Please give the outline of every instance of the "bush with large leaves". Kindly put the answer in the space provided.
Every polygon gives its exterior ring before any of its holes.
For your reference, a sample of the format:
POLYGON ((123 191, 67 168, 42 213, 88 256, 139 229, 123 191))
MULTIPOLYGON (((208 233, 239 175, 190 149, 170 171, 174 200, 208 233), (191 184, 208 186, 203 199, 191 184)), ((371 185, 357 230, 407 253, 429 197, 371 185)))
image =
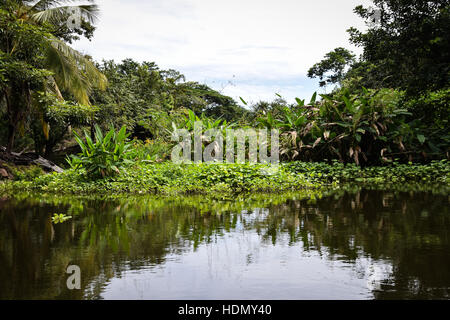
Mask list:
POLYGON ((357 164, 376 164, 393 161, 399 159, 406 161, 441 158, 448 152, 450 138, 444 134, 439 135, 428 130, 420 125, 420 121, 411 118, 411 114, 402 103, 403 93, 392 89, 370 90, 363 88, 361 92, 352 93, 345 89, 340 90, 331 95, 321 95, 323 99, 316 103, 316 93, 307 106, 304 100, 297 99, 297 105, 284 108, 283 112, 275 115, 269 112, 265 116, 258 118, 259 125, 270 128, 278 128, 281 133, 280 141, 281 145, 280 152, 283 159, 290 160, 318 161, 338 159, 344 162, 353 162, 357 164))
POLYGON ((84 169, 88 177, 93 178, 102 178, 107 176, 111 176, 119 174, 124 171, 127 166, 133 164, 133 160, 130 159, 132 154, 131 152, 132 144, 127 141, 126 129, 124 125, 117 133, 112 127, 104 136, 98 124, 95 127, 95 143, 87 132, 84 132, 86 142, 83 142, 82 138, 74 131, 75 139, 82 149, 82 153, 76 156, 73 155, 67 159, 72 168, 80 169, 84 169))

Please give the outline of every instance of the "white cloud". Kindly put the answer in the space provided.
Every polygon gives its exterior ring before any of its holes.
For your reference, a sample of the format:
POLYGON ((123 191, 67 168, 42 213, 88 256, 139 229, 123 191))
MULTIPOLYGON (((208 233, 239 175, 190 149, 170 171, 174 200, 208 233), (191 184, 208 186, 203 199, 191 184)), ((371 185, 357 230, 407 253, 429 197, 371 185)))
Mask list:
POLYGON ((318 0, 312 1, 290 0, 170 0, 137 1, 97 0, 101 10, 101 15, 93 41, 81 40, 74 44, 76 48, 88 53, 98 60, 132 58, 139 61, 154 61, 162 68, 171 68, 183 72, 189 80, 205 82, 220 91, 231 79, 236 86, 227 85, 222 91, 236 98, 240 95, 255 101, 262 99, 273 99, 275 92, 282 93, 291 101, 295 96, 308 97, 318 88, 317 80, 307 79, 306 74, 308 68, 321 59, 325 53, 339 46, 343 46, 358 51, 348 43, 347 29, 351 26, 363 28, 363 23, 352 11, 357 4, 368 4, 369 0, 318 0))

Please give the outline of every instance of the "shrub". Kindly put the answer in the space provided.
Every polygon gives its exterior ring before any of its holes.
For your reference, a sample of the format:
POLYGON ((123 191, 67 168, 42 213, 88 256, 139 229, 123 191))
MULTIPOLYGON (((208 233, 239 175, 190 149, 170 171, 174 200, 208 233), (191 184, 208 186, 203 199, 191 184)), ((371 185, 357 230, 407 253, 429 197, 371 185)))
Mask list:
POLYGON ((132 144, 127 141, 126 127, 124 125, 117 134, 113 128, 104 136, 99 126, 95 125, 95 142, 93 142, 90 136, 85 132, 86 143, 84 143, 80 136, 74 131, 75 139, 82 149, 82 153, 77 156, 73 156, 67 159, 71 167, 77 169, 83 168, 88 176, 92 178, 97 178, 116 175, 121 173, 127 166, 133 163, 130 157, 132 144))
POLYGON ((424 125, 442 128, 446 128, 448 131, 450 115, 450 88, 437 91, 431 91, 414 98, 407 97, 405 100, 405 105, 409 111, 413 113, 414 118, 419 119, 424 125))
POLYGON ((319 161, 337 159, 343 162, 352 162, 358 164, 381 164, 399 159, 405 162, 420 159, 437 159, 445 157, 450 145, 450 137, 447 130, 440 128, 431 128, 417 119, 411 119, 412 114, 402 103, 403 93, 392 89, 370 90, 364 89, 360 92, 353 94, 347 89, 340 90, 331 95, 321 95, 323 99, 317 103, 315 94, 307 106, 303 100, 297 99, 298 106, 285 107, 282 113, 275 114, 269 113, 265 116, 260 117, 258 121, 262 126, 278 128, 281 132, 280 145, 280 154, 284 160, 319 161))
POLYGON ((133 146, 130 152, 130 158, 136 161, 155 162, 165 160, 169 157, 171 152, 172 144, 165 142, 161 140, 150 140, 148 139, 144 141, 137 139, 132 140, 133 146))

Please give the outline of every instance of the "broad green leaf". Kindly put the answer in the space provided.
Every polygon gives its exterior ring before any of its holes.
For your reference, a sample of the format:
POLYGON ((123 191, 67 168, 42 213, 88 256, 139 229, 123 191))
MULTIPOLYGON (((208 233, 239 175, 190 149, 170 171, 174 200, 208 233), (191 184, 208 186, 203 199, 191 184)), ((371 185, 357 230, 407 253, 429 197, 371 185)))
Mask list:
POLYGON ((310 103, 310 104, 314 104, 316 102, 317 92, 314 92, 314 93, 311 98, 310 103))
POLYGON ((352 103, 350 101, 346 96, 343 96, 342 99, 344 102, 348 111, 353 113, 354 111, 354 107, 352 103))
POLYGON ((298 105, 300 106, 304 106, 304 100, 302 100, 296 97, 295 99, 298 105))
POLYGON ((417 138, 422 145, 424 143, 426 139, 424 135, 420 134, 417 134, 417 138))
POLYGON ((243 104, 246 105, 247 105, 247 102, 241 97, 239 97, 243 104))

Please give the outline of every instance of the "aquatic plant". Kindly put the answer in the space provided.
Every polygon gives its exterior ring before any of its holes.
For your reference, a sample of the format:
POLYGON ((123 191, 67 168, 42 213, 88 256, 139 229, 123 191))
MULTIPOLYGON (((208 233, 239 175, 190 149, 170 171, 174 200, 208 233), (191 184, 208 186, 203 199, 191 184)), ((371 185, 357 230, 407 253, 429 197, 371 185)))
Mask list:
POLYGON ((52 222, 55 224, 62 223, 72 218, 72 216, 67 216, 67 215, 62 213, 60 214, 55 213, 52 217, 52 222))
POLYGON ((347 184, 358 184, 368 187, 375 186, 379 188, 396 188, 406 184, 414 183, 424 187, 437 184, 449 190, 450 186, 448 178, 450 173, 450 163, 446 160, 432 161, 429 165, 393 163, 385 166, 363 168, 355 164, 346 164, 336 161, 331 163, 316 162, 299 162, 283 163, 278 166, 266 164, 229 164, 225 163, 175 164, 170 162, 156 163, 138 162, 128 168, 123 174, 110 176, 103 179, 91 179, 84 174, 84 169, 69 169, 62 173, 44 175, 28 180, 10 182, 0 185, 0 193, 11 193, 23 191, 32 191, 59 194, 145 194, 149 193, 168 194, 190 194, 194 193, 226 196, 240 193, 257 192, 277 192, 281 191, 328 187, 341 188, 347 184))

